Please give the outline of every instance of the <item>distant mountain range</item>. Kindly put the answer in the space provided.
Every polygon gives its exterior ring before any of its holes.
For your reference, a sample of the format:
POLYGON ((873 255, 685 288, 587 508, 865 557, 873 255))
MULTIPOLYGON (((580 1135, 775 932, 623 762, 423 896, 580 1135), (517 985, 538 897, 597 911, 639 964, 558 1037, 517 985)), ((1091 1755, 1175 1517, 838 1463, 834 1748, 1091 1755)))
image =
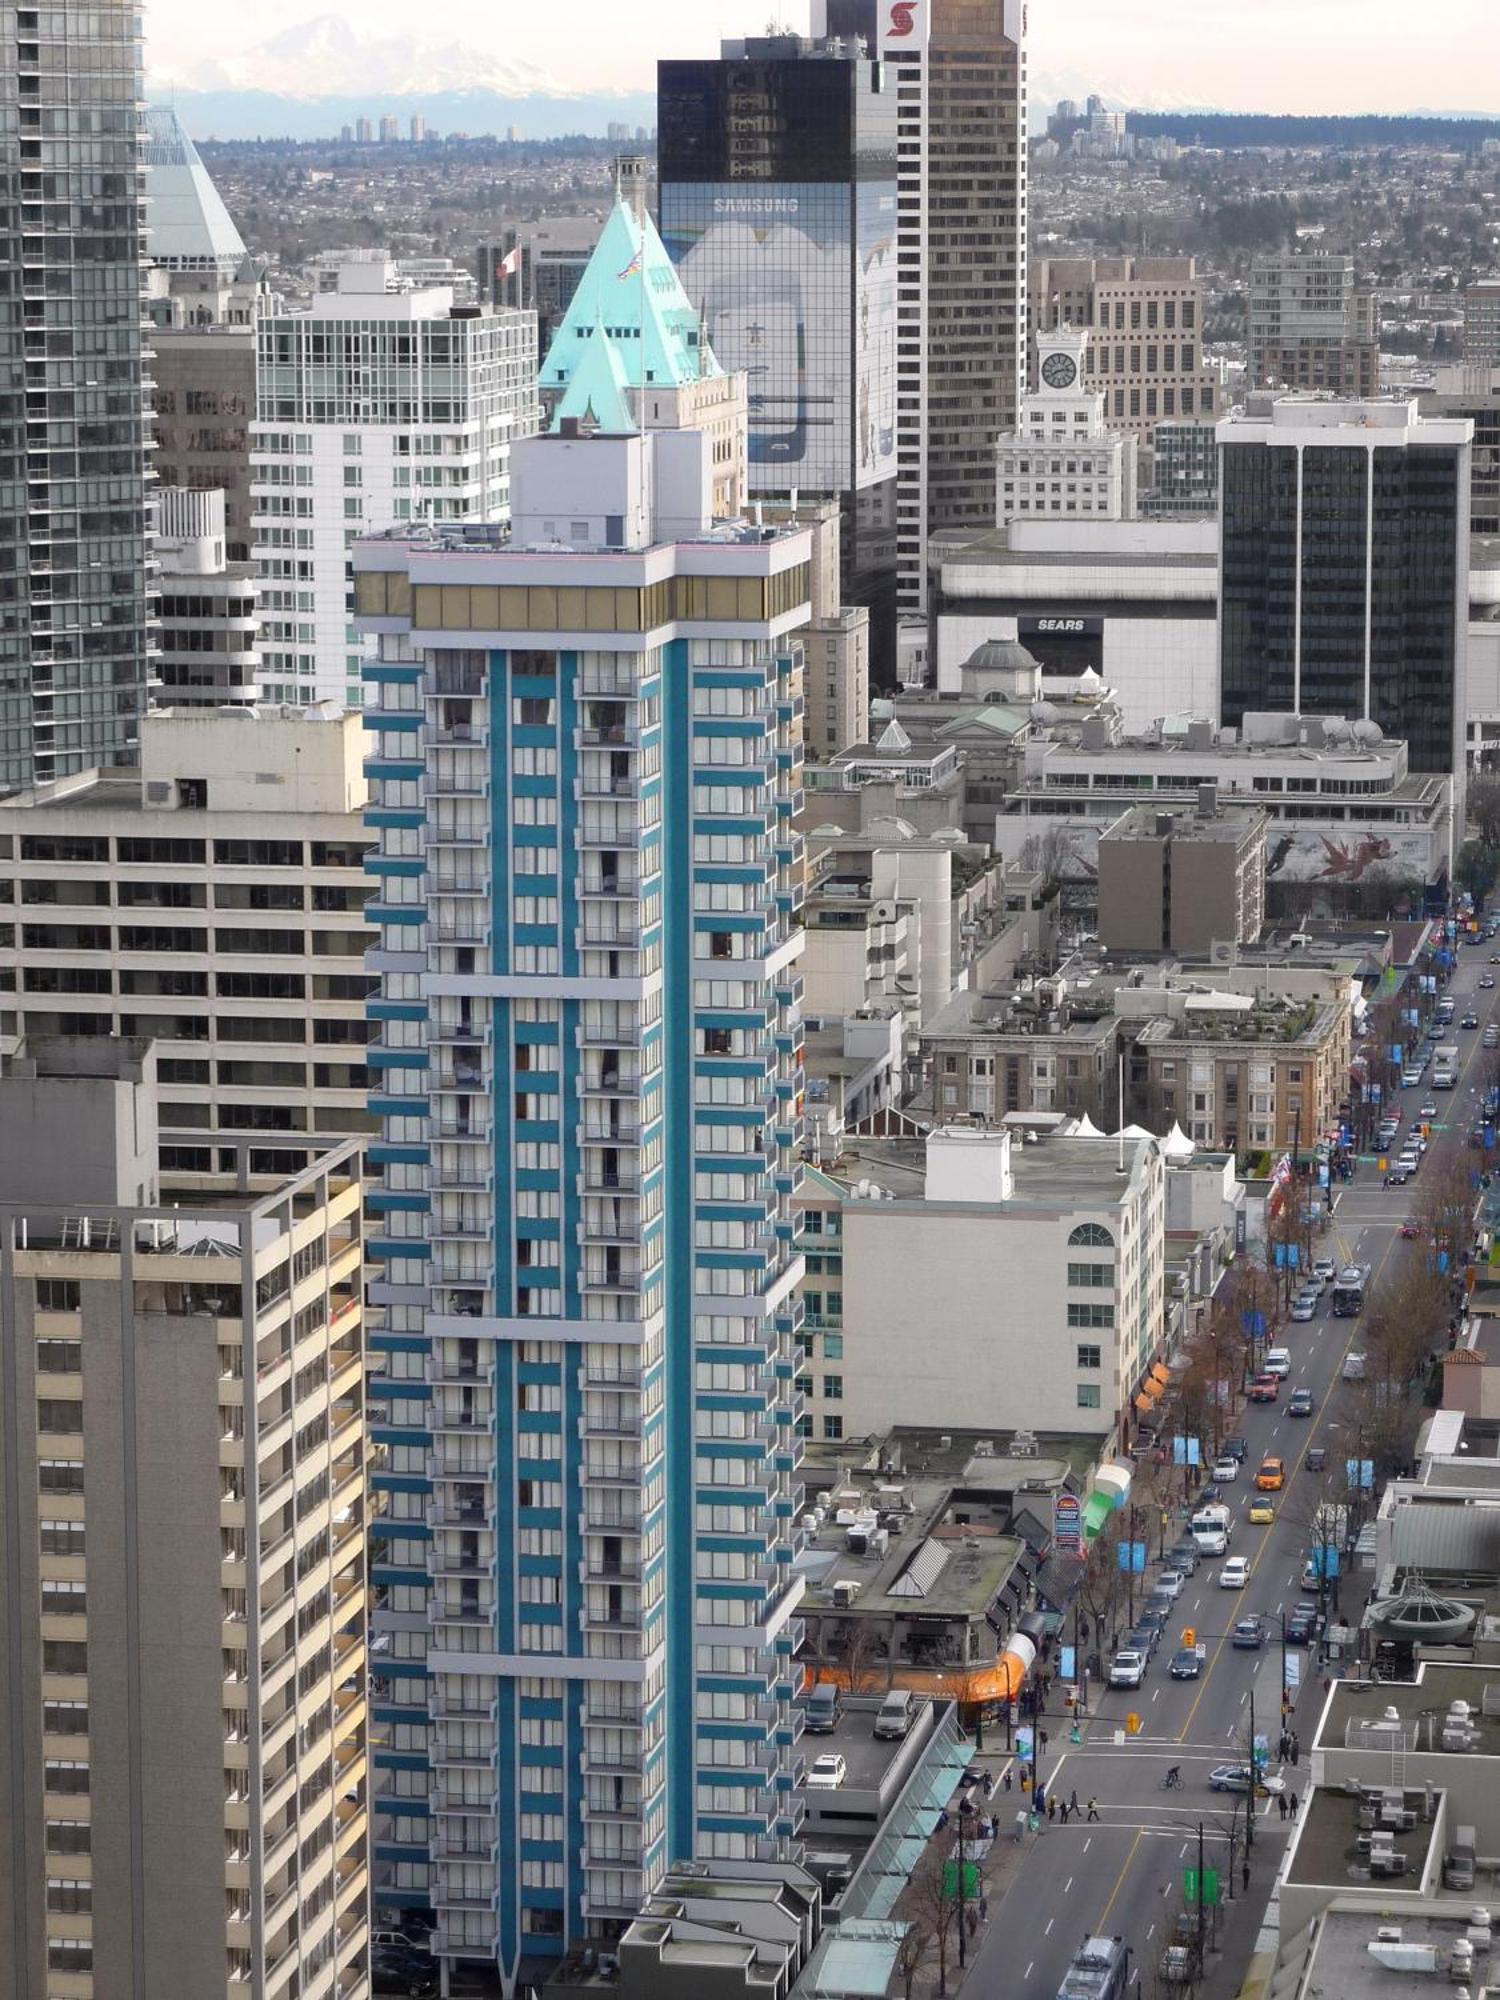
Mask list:
MULTIPOLYGON (((185 64, 152 64, 150 83, 153 98, 172 102, 188 131, 197 139, 332 138, 357 119, 392 114, 405 121, 418 112, 437 133, 504 134, 513 126, 526 138, 553 138, 579 133, 602 136, 612 123, 654 128, 656 101, 651 90, 581 92, 566 88, 537 64, 415 34, 382 34, 357 28, 341 15, 326 13, 228 58, 185 64)), ((1224 115, 1166 91, 1128 98, 1074 69, 1032 72, 1032 126, 1040 130, 1058 97, 1081 103, 1094 91, 1109 105, 1159 114, 1224 115)), ((1480 118, 1495 114, 1421 111, 1410 115, 1418 120, 1480 118)))
POLYGON ((153 99, 171 102, 189 133, 198 139, 329 138, 359 118, 393 114, 405 121, 418 111, 434 131, 492 135, 516 126, 525 138, 550 138, 579 132, 603 134, 610 123, 655 126, 654 93, 569 92, 535 64, 503 59, 460 44, 362 33, 340 16, 325 15, 280 33, 250 50, 223 60, 153 69, 149 83, 153 99))

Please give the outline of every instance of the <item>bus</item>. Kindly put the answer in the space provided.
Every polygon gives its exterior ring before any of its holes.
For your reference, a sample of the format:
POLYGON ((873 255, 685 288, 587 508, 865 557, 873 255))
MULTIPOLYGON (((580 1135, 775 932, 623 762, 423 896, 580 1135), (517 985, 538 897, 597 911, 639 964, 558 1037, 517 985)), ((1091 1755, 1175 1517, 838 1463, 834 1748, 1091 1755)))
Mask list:
POLYGON ((1368 1274, 1365 1268, 1350 1266, 1338 1273, 1331 1291, 1331 1310, 1334 1317, 1351 1317, 1359 1315, 1363 1310, 1368 1274))

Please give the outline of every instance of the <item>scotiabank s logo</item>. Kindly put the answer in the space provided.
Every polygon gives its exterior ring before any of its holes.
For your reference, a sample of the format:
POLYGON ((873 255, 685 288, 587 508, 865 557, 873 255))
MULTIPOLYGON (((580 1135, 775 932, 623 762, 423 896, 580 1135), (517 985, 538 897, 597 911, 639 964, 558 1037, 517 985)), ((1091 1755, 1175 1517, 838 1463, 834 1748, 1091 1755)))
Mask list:
POLYGON ((910 37, 914 31, 914 18, 919 0, 892 0, 889 12, 888 40, 910 37))

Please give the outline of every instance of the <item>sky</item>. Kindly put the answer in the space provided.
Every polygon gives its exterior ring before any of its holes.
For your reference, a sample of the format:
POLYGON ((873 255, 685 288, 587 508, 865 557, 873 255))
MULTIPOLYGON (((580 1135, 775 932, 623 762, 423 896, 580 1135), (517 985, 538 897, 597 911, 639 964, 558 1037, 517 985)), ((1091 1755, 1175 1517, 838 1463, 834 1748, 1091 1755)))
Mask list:
MULTIPOLYGON (((1030 0, 1031 73, 1047 93, 1099 88, 1112 102, 1276 111, 1500 110, 1500 64, 1495 59, 1494 0, 1435 0, 1417 16, 1404 0, 1171 0, 1030 0)), ((410 37, 417 22, 423 37, 537 65, 562 89, 651 89, 657 56, 715 54, 718 35, 762 32, 771 17, 805 29, 809 0, 657 0, 631 12, 614 0, 558 0, 540 7, 507 0, 426 0, 419 10, 404 0, 258 0, 253 8, 221 9, 196 0, 147 0, 148 67, 154 75, 177 75, 200 62, 241 56, 281 30, 330 13, 344 14, 365 32, 410 37)))

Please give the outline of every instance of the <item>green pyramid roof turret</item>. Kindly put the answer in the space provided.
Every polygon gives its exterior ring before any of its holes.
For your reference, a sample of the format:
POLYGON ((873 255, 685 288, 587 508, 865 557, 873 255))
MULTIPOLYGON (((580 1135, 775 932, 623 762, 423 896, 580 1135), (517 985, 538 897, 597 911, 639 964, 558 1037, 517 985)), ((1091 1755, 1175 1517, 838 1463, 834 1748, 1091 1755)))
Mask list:
POLYGON ((628 376, 618 346, 601 324, 596 324, 591 337, 581 343, 581 352, 555 414, 554 430, 564 418, 576 418, 584 431, 629 435, 641 428, 630 404, 628 376))
MULTIPOLYGON (((601 331, 613 349, 627 389, 679 387, 723 372, 700 329, 700 323, 653 223, 617 198, 563 320, 553 338, 539 376, 542 392, 568 391, 601 331)), ((601 390, 614 373, 614 363, 590 368, 591 390, 601 390)), ((553 415, 554 430, 563 414, 584 416, 564 399, 553 415)), ((601 428, 615 427, 595 405, 601 428)))

